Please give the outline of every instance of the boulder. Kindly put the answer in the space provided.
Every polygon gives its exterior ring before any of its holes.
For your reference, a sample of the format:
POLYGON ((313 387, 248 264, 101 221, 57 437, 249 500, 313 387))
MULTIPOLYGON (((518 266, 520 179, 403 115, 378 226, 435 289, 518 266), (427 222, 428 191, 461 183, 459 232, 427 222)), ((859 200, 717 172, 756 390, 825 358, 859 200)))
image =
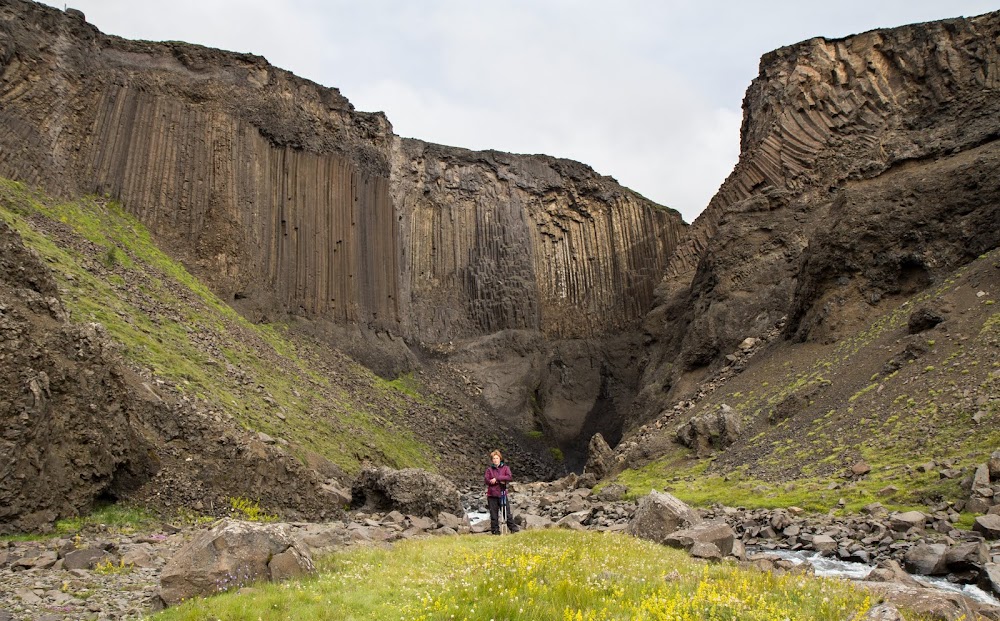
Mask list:
POLYGON ((981 533, 986 539, 994 540, 1000 538, 1000 515, 992 513, 976 517, 972 529, 973 531, 981 533))
POLYGON ((467 517, 460 517, 454 514, 447 512, 440 512, 437 517, 437 523, 444 527, 451 528, 458 532, 462 532, 468 529, 469 524, 467 517))
POLYGON ((549 518, 528 513, 523 513, 519 516, 523 519, 525 530, 550 528, 554 526, 554 522, 549 518))
POLYGON ((911 610, 922 618, 926 618, 957 621, 961 619, 969 620, 978 618, 975 611, 971 600, 958 593, 929 588, 908 586, 891 582, 860 582, 861 585, 879 595, 888 603, 904 609, 911 610))
POLYGON ((352 485, 352 509, 368 512, 387 512, 395 510, 405 514, 418 516, 435 517, 443 511, 457 515, 464 514, 459 491, 453 483, 439 475, 415 468, 395 470, 386 467, 372 468, 363 469, 352 485))
POLYGON ((660 543, 664 543, 667 536, 682 528, 688 528, 702 522, 702 518, 690 507, 669 493, 660 493, 654 491, 641 499, 633 517, 630 521, 627 530, 630 535, 660 543))
POLYGON ((718 409, 697 416, 678 428, 676 435, 678 441, 685 446, 694 449, 698 455, 707 455, 712 448, 721 449, 735 442, 741 432, 741 423, 738 413, 727 405, 723 404, 718 409))
POLYGON ((675 531, 665 537, 662 543, 668 546, 684 549, 694 556, 696 556, 692 551, 696 544, 703 543, 712 544, 720 556, 726 556, 732 553, 736 533, 727 523, 720 521, 718 522, 702 522, 686 528, 675 531))
POLYGON ((870 571, 865 580, 871 582, 893 582, 919 589, 922 585, 908 573, 895 560, 887 559, 879 562, 875 568, 870 571))
POLYGON ((910 334, 916 334, 931 329, 945 320, 940 314, 925 307, 921 307, 913 311, 908 318, 908 330, 910 334))
POLYGON ((618 483, 612 483, 606 485, 600 489, 596 496, 598 500, 605 502, 616 502, 624 499, 628 489, 626 486, 618 483))
POLYGON ((990 485, 991 476, 987 464, 981 464, 975 469, 972 485, 972 492, 984 497, 992 497, 993 491, 990 485))
POLYGON ((829 555, 835 552, 838 548, 838 544, 836 540, 827 535, 817 535, 812 538, 811 547, 817 552, 824 555, 829 555))
POLYGON ((989 560, 989 550, 984 541, 970 541, 957 544, 948 548, 945 557, 946 566, 948 571, 954 573, 970 570, 980 570, 989 560))
POLYGON ((689 555, 693 557, 708 560, 721 560, 724 556, 715 544, 709 542, 695 541, 688 551, 689 555))
POLYGON ((996 481, 1000 480, 1000 450, 998 450, 993 452, 987 462, 987 466, 990 476, 991 481, 996 481))
POLYGON ((160 579, 160 598, 169 606, 197 596, 205 596, 261 581, 277 581, 313 573, 315 569, 308 548, 292 536, 290 526, 283 524, 264 524, 223 520, 213 528, 198 535, 176 553, 163 570, 160 579))
POLYGON ((897 513, 890 515, 890 524, 892 529, 896 531, 906 531, 914 527, 922 528, 928 516, 918 511, 907 511, 909 512, 897 513))
POLYGON ((585 521, 590 518, 591 514, 590 510, 585 510, 568 514, 556 522, 555 526, 561 528, 566 528, 574 530, 586 530, 585 521))
POLYGON ((904 556, 904 566, 908 572, 920 575, 944 575, 948 573, 946 566, 946 556, 949 547, 945 544, 920 544, 911 548, 904 556))
POLYGON ((597 479, 601 479, 610 474, 615 462, 614 453, 601 434, 597 433, 592 436, 588 445, 588 456, 586 464, 585 471, 594 475, 597 479))
POLYGON ((993 563, 989 563, 984 566, 984 578, 981 586, 984 590, 991 591, 996 596, 1000 596, 1000 564, 993 563))
POLYGON ((98 548, 85 548, 67 552, 63 559, 63 568, 67 570, 82 569, 91 570, 99 563, 107 561, 112 561, 112 557, 105 550, 98 548))
POLYGON ((872 607, 860 621, 906 621, 897 608, 891 604, 883 603, 872 607))

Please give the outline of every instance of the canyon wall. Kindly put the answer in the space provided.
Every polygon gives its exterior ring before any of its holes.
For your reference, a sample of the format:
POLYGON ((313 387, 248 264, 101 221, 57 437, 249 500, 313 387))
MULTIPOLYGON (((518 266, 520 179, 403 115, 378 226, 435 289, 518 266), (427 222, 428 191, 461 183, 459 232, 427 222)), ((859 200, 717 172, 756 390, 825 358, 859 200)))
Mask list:
POLYGON ((685 226, 676 212, 657 206, 579 163, 547 157, 466 151, 396 137, 384 114, 358 112, 338 91, 301 79, 252 55, 225 52, 182 43, 135 42, 104 35, 79 16, 22 0, 11 0, 0 6, 0 174, 67 196, 94 193, 111 196, 149 228, 161 244, 233 306, 258 322, 292 317, 335 327, 318 330, 377 371, 390 376, 415 368, 423 354, 451 357, 483 387, 485 403, 528 428, 542 427, 567 443, 610 410, 621 411, 636 389, 641 319, 652 305, 654 288, 685 226), (588 396, 575 396, 577 381, 588 396), (618 406, 606 404, 616 394, 618 406))
POLYGON ((745 98, 740 162, 675 251, 657 295, 657 305, 644 324, 655 339, 646 373, 638 420, 658 413, 724 360, 744 338, 760 335, 786 319, 785 336, 831 342, 852 331, 895 298, 926 287, 942 274, 1000 244, 1000 191, 996 179, 1000 130, 1000 13, 869 32, 838 40, 816 38, 766 54, 745 98))

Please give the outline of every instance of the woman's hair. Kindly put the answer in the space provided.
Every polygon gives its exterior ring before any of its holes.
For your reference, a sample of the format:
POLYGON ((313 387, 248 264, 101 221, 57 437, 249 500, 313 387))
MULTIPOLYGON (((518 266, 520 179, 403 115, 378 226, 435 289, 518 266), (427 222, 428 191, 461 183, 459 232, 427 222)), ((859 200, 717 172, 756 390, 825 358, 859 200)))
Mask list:
POLYGON ((502 456, 501 452, 498 450, 494 450, 490 453, 490 457, 497 456, 501 458, 502 461, 502 456))

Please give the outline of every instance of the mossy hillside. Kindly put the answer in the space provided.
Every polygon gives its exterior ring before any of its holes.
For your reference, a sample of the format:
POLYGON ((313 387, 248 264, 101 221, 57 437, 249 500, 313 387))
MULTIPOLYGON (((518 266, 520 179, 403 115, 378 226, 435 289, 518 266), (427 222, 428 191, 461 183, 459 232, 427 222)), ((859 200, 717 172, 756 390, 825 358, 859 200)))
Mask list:
MULTIPOLYGON (((752 507, 800 506, 814 511, 855 510, 874 500, 896 509, 927 508, 943 502, 960 502, 969 496, 961 481, 1000 444, 1000 319, 993 309, 990 283, 996 284, 1000 253, 995 251, 958 270, 941 284, 898 304, 855 335, 828 346, 784 343, 772 348, 743 373, 700 402, 693 414, 709 412, 726 403, 740 414, 745 432, 736 444, 700 461, 678 444, 652 464, 622 473, 617 480, 629 486, 632 497, 654 489, 665 489, 694 504, 722 503, 752 507), (950 309, 945 325, 917 335, 909 335, 906 326, 911 311, 922 306, 950 309), (865 461, 872 470, 863 476, 852 476, 850 466, 865 461)), ((672 435, 680 421, 664 426, 663 433, 672 435)))
POLYGON ((146 229, 112 202, 93 197, 62 203, 15 182, 1 180, 0 185, 0 216, 48 263, 60 288, 62 300, 74 322, 100 322, 121 348, 121 353, 161 390, 172 391, 209 409, 228 414, 243 426, 288 441, 295 453, 318 453, 352 474, 364 459, 392 465, 416 465, 435 469, 434 452, 413 437, 404 424, 409 410, 419 405, 412 395, 419 393, 418 381, 412 377, 398 383, 383 381, 346 357, 325 351, 322 357, 312 344, 291 341, 283 325, 253 325, 231 309, 181 266, 157 248, 146 229))
MULTIPOLYGON (((843 581, 742 569, 730 562, 707 564, 690 559, 684 552, 621 534, 557 531, 529 531, 503 538, 471 537, 441 537, 396 543, 392 548, 359 548, 318 560, 318 576, 309 580, 279 584, 264 584, 214 597, 187 602, 153 617, 163 621, 205 619, 240 620, 299 619, 460 619, 477 620, 718 619, 862 619, 873 604, 871 596, 843 581)), ((906 610, 908 620, 922 618, 906 610)))

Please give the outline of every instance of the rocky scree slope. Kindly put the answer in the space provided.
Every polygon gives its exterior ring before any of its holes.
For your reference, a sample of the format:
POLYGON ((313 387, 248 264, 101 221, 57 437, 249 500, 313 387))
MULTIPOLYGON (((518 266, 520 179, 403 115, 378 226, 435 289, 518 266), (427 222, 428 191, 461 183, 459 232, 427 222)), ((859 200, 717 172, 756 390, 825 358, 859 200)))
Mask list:
POLYGON ((142 225, 102 199, 61 203, 9 181, 0 182, 0 220, 3 224, 2 289, 3 360, 0 402, 4 404, 0 532, 46 529, 56 520, 86 512, 98 501, 131 500, 165 513, 183 510, 213 515, 227 512, 234 497, 258 501, 265 511, 292 518, 336 517, 345 501, 340 493, 364 461, 435 469, 461 482, 479 478, 484 454, 498 442, 495 435, 481 433, 483 425, 510 439, 509 453, 524 469, 547 473, 548 462, 538 461, 517 435, 477 407, 472 397, 449 386, 450 373, 437 367, 397 382, 385 382, 342 354, 283 327, 250 325, 154 246, 142 225))
POLYGON ((816 38, 766 54, 745 98, 740 161, 679 246, 658 289, 657 306, 644 323, 656 341, 651 347, 636 422, 657 416, 718 366, 745 338, 761 336, 780 323, 787 339, 832 342, 850 335, 907 296, 940 282, 948 273, 1000 244, 1000 194, 996 174, 1000 128, 1000 55, 995 42, 1000 34, 1000 12, 876 31, 836 40, 816 38))
POLYGON ((0 11, 0 173, 64 196, 107 193, 140 219, 168 249, 224 299, 256 322, 292 315, 310 321, 312 334, 329 340, 389 379, 418 368, 425 355, 443 357, 460 348, 458 387, 468 380, 483 386, 483 404, 523 430, 540 431, 567 448, 593 427, 615 437, 637 387, 635 348, 640 318, 652 302, 652 290, 685 225, 677 213, 657 206, 582 165, 552 158, 452 149, 395 137, 385 116, 356 111, 338 91, 303 80, 252 55, 228 53, 180 43, 132 42, 104 35, 79 17, 22 0, 11 0, 0 11))
POLYGON ((1000 444, 1000 322, 1000 249, 996 249, 953 271, 928 290, 913 294, 854 333, 833 343, 783 343, 778 329, 767 338, 738 347, 693 393, 629 435, 603 462, 637 496, 652 488, 669 490, 690 503, 756 507, 801 507, 816 513, 859 511, 874 501, 896 510, 961 513, 960 525, 967 529, 978 514, 1000 512, 1000 483, 994 463, 1000 444))

